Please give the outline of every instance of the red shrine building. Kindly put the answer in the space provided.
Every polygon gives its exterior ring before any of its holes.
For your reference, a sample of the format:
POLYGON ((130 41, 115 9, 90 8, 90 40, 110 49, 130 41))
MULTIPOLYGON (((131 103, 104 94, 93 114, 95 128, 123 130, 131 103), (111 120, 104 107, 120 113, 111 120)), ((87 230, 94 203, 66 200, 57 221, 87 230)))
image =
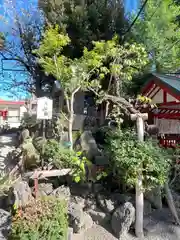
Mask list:
POLYGON ((155 74, 150 74, 147 78, 146 82, 142 89, 141 93, 142 95, 152 99, 152 104, 156 104, 157 108, 154 108, 149 114, 149 123, 157 125, 159 129, 159 139, 162 146, 168 147, 172 147, 180 145, 180 75, 174 74, 175 75, 155 74))

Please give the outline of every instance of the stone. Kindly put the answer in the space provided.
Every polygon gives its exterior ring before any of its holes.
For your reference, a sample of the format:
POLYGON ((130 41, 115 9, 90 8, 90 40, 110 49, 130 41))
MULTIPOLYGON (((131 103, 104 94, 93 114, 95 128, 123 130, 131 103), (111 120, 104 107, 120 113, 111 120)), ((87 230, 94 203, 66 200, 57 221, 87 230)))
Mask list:
POLYGON ((69 201, 71 196, 70 188, 66 186, 63 185, 54 190, 51 194, 52 195, 58 198, 65 199, 63 200, 69 201))
POLYGON ((92 227, 93 225, 93 221, 91 217, 88 213, 84 212, 83 214, 84 222, 82 229, 84 231, 92 227))
POLYGON ((107 213, 111 213, 114 209, 115 208, 114 203, 111 199, 106 199, 106 196, 105 196, 98 194, 97 197, 97 203, 100 208, 105 212, 107 213))
POLYGON ((152 207, 150 202, 146 200, 144 200, 144 216, 146 216, 152 213, 152 207))
POLYGON ((16 183, 13 188, 13 192, 15 197, 15 205, 17 208, 22 207, 23 207, 33 200, 34 199, 32 195, 31 190, 27 182, 23 181, 20 181, 16 183))
POLYGON ((161 187, 157 187, 151 190, 152 191, 145 192, 144 197, 145 195, 145 199, 146 199, 151 203, 154 208, 158 209, 162 209, 162 200, 161 187))
MULTIPOLYGON (((39 197, 43 196, 47 196, 51 194, 53 191, 53 185, 50 183, 41 183, 39 184, 38 185, 38 189, 37 196, 39 197)), ((33 194, 34 196, 34 192, 33 190, 33 194)))
POLYGON ((114 233, 118 239, 124 239, 128 232, 134 220, 135 216, 135 209, 132 204, 133 203, 127 202, 126 203, 119 207, 115 210, 112 216, 111 222, 111 226, 114 233))
POLYGON ((94 193, 98 193, 103 191, 104 190, 104 186, 103 188, 102 184, 98 183, 94 183, 93 185, 93 189, 94 193))
POLYGON ((68 207, 69 224, 69 226, 73 228, 73 232, 75 233, 79 233, 84 223, 84 218, 83 220, 84 214, 82 208, 77 204, 70 204, 68 207))
POLYGON ((29 130, 28 129, 24 129, 24 131, 23 129, 19 136, 20 139, 19 139, 21 143, 25 142, 23 141, 29 138, 30 136, 29 130))
POLYGON ((8 212, 2 209, 0 209, 0 239, 2 240, 6 240, 10 231, 11 227, 11 214, 8 212))
POLYGON ((134 202, 134 199, 132 199, 136 197, 135 196, 131 196, 127 194, 115 193, 111 195, 111 199, 114 203, 117 207, 118 206, 127 202, 134 202))
POLYGON ((87 183, 82 184, 78 183, 79 184, 75 183, 72 183, 70 187, 71 194, 76 196, 80 196, 84 198, 88 198, 87 197, 91 192, 91 184, 87 183))
POLYGON ((180 209, 180 195, 178 195, 175 191, 171 190, 172 195, 174 202, 176 208, 179 209, 180 209))
POLYGON ((86 154, 86 155, 89 160, 93 160, 95 156, 99 156, 101 155, 99 151, 95 140, 93 136, 92 135, 91 131, 84 131, 80 137, 80 141, 82 149, 86 154))
POLYGON ((71 202, 74 202, 75 204, 79 204, 80 207, 81 205, 82 210, 85 206, 85 199, 79 196, 71 196, 71 202))
POLYGON ((69 204, 68 208, 69 224, 71 228, 72 226, 74 234, 75 233, 80 233, 80 232, 92 227, 93 223, 92 218, 87 213, 83 212, 82 208, 77 204, 69 204))
POLYGON ((24 140, 21 146, 24 163, 24 166, 22 166, 26 169, 24 170, 33 170, 37 167, 40 162, 40 155, 39 153, 34 146, 32 142, 32 138, 29 138, 24 140))
POLYGON ((43 147, 46 143, 47 142, 46 138, 42 137, 37 137, 33 138, 33 142, 32 140, 34 146, 36 149, 37 150, 39 151, 37 152, 42 152, 43 148, 43 147))
POLYGON ((97 224, 101 224, 100 225, 107 223, 110 219, 110 214, 102 212, 101 209, 95 208, 97 209, 89 209, 87 212, 91 217, 93 221, 97 224))
POLYGON ((86 210, 91 209, 96 209, 97 205, 96 200, 94 197, 88 197, 85 201, 85 208, 86 210))

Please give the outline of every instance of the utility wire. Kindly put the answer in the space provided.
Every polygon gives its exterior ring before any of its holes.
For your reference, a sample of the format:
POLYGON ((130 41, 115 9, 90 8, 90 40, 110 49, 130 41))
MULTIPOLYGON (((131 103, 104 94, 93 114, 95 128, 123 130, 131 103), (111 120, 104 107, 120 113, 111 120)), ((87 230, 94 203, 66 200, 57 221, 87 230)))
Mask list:
POLYGON ((134 25, 138 19, 140 15, 144 9, 148 1, 149 0, 145 0, 139 11, 137 15, 127 30, 124 35, 125 36, 131 29, 134 25))

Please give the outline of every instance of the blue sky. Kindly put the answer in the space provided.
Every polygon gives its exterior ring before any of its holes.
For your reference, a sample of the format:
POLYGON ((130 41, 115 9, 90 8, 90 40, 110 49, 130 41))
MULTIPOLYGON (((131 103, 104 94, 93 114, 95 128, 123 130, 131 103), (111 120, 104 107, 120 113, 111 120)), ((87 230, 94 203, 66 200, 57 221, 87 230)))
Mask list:
POLYGON ((139 1, 140 0, 126 0, 125 2, 125 6, 126 12, 137 11, 138 7, 139 3, 138 5, 139 1))
MULTIPOLYGON (((2 24, 0 24, 0 32, 11 31, 12 29, 14 19, 13 18, 13 14, 14 8, 12 7, 14 3, 14 5, 19 14, 21 14, 21 8, 26 9, 32 9, 32 11, 36 8, 37 4, 37 0, 0 0, 0 15, 3 16, 6 23, 2 24)), ((4 81, 9 82, 11 81, 11 77, 15 79, 20 81, 26 78, 26 76, 23 72, 13 71, 2 71, 1 57, 0 60, 0 98, 7 99, 16 99, 21 97, 22 98, 26 97, 28 95, 24 92, 21 92, 18 97, 16 94, 8 94, 10 93, 4 91, 3 89, 4 81), (10 78, 9 76, 10 74, 11 76, 10 78)), ((137 11, 138 7, 138 4, 139 0, 125 0, 125 7, 126 13, 134 11, 137 11)), ((15 70, 15 63, 11 62, 6 62, 5 61, 4 66, 5 69, 10 68, 14 68, 15 70)), ((19 91, 17 90, 19 89, 14 89, 14 93, 19 91)))

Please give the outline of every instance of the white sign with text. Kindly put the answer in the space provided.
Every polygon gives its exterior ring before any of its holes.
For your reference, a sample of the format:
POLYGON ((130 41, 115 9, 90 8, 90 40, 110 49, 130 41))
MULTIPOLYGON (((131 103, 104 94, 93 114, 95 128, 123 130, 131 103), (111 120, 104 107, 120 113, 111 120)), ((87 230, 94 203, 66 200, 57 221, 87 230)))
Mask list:
POLYGON ((41 97, 43 98, 38 98, 37 101, 37 119, 41 120, 45 120, 52 119, 53 102, 52 100, 46 97, 41 97))

